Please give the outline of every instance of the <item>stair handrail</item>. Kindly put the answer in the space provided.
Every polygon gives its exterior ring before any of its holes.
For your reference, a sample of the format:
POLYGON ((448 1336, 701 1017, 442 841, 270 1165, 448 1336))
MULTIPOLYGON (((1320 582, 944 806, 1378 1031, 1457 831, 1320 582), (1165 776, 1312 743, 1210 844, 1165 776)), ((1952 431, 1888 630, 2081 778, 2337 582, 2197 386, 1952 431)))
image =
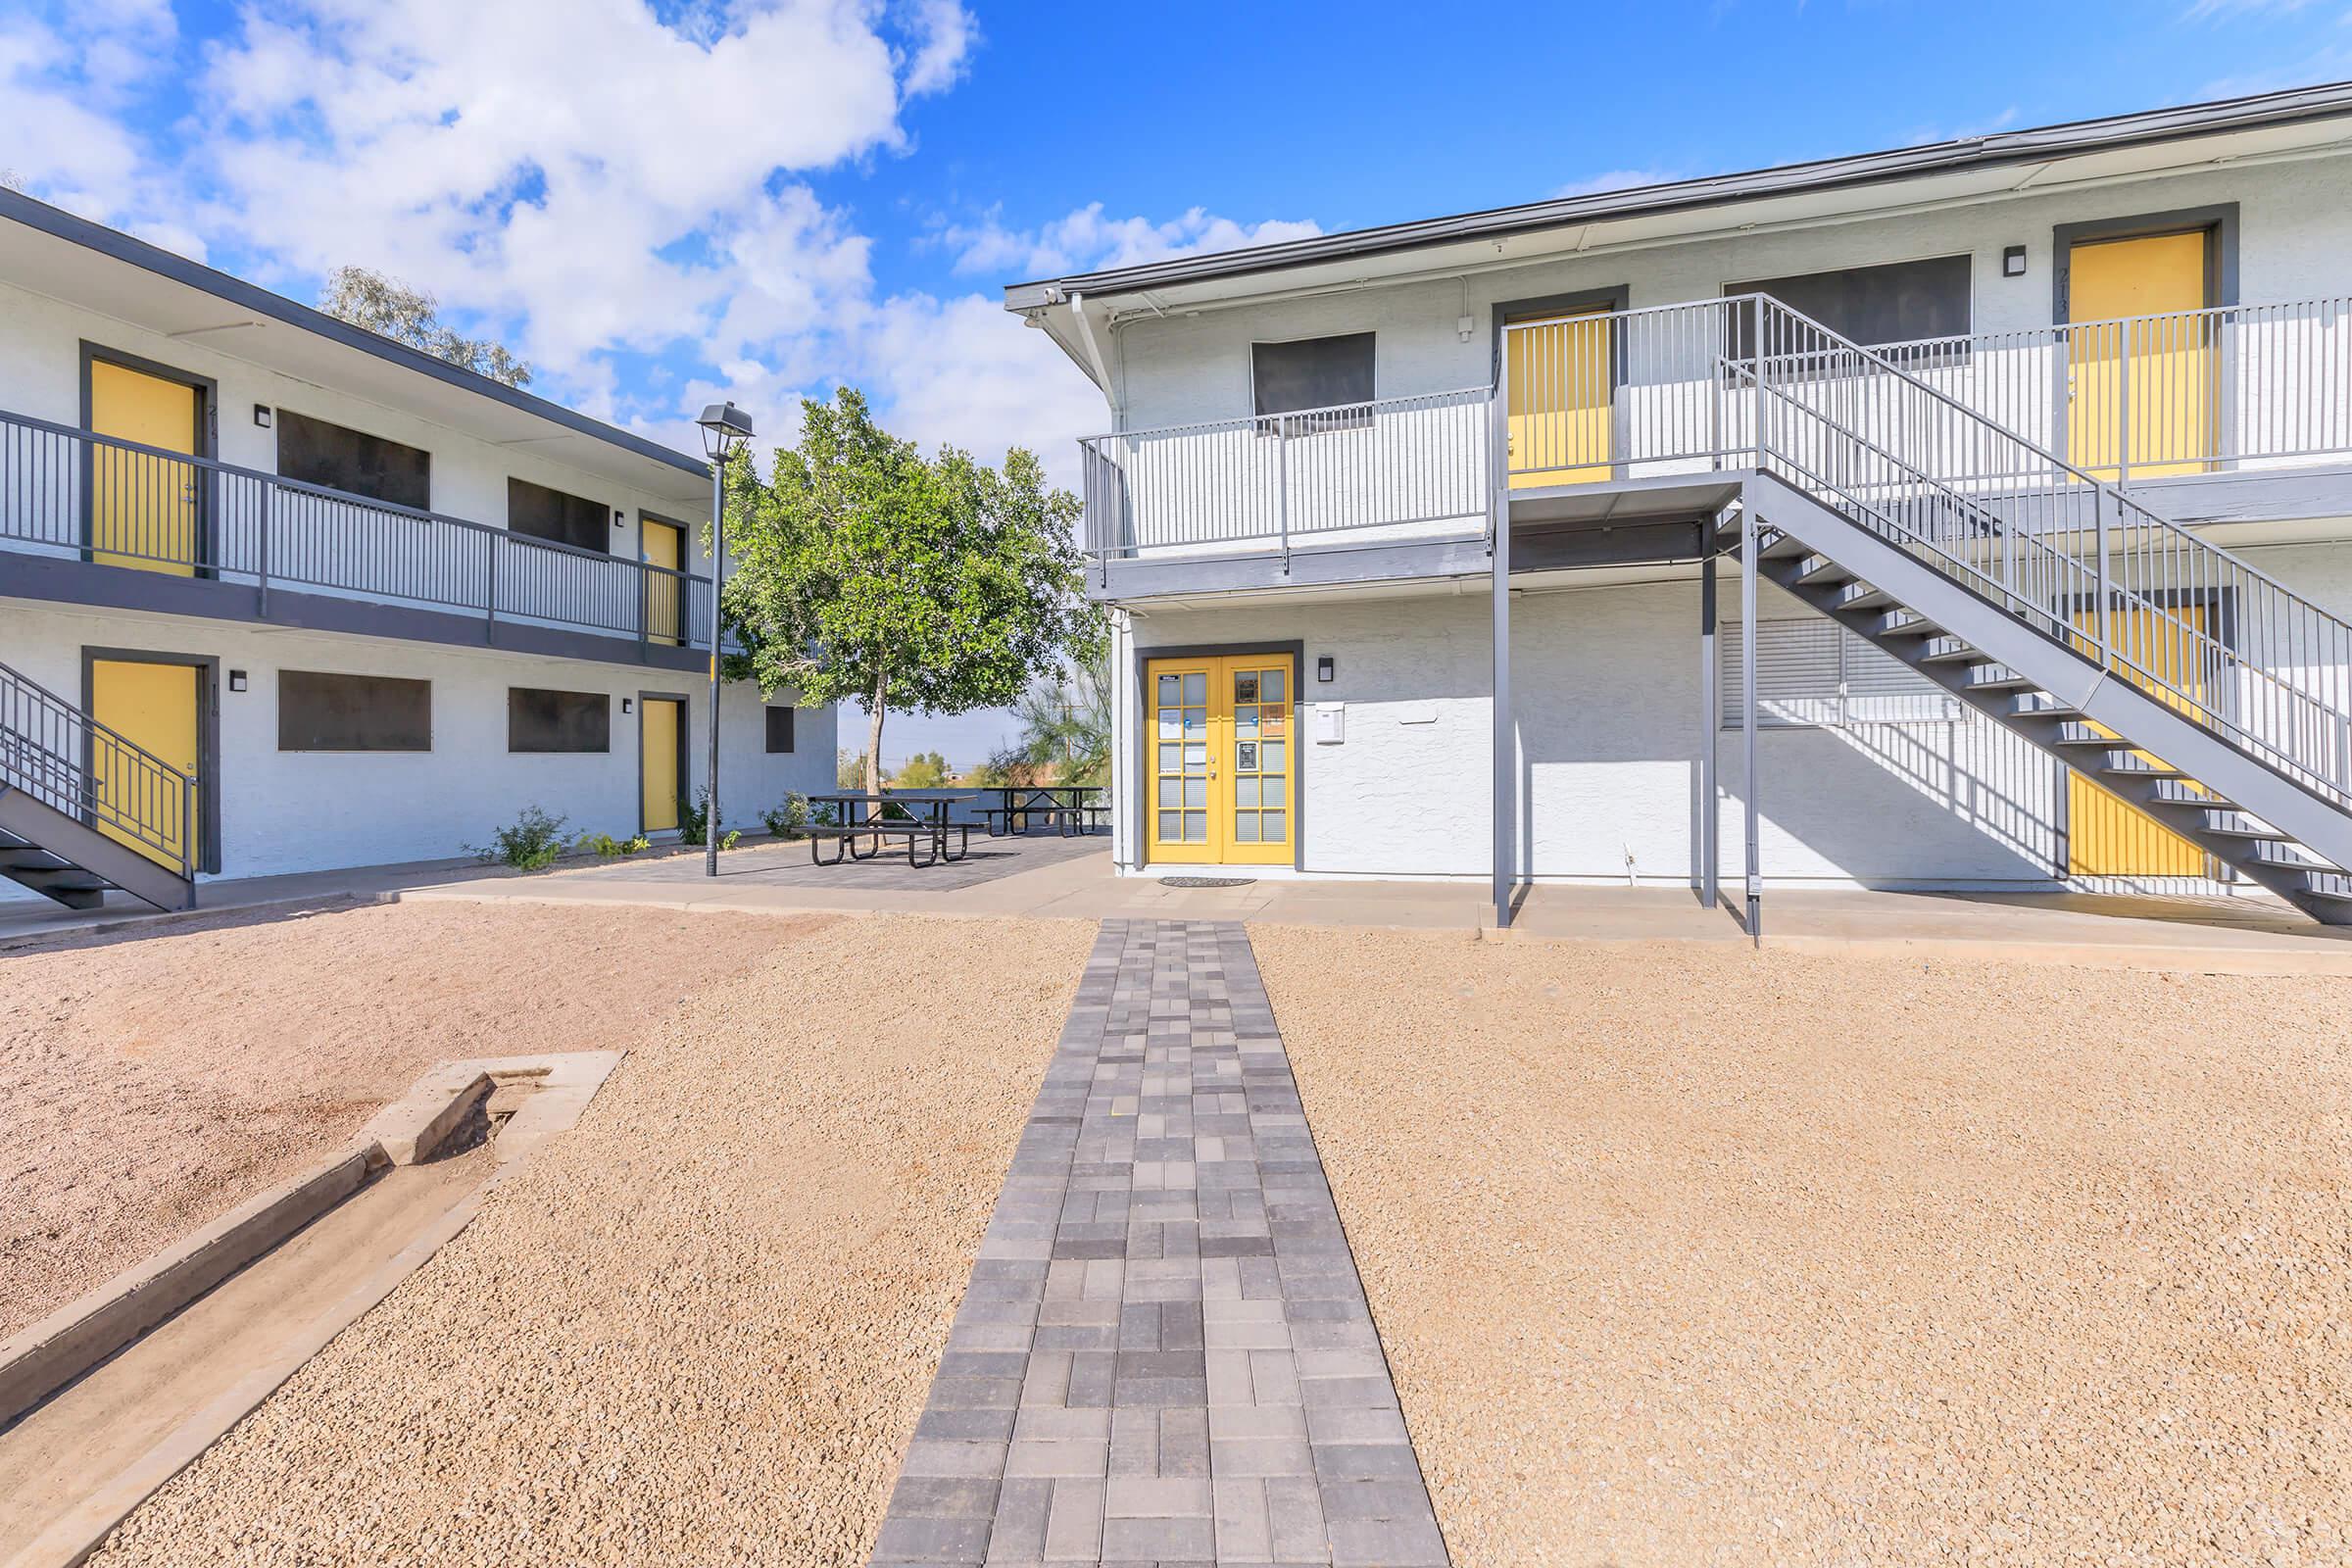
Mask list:
POLYGON ((2301 659, 2296 666, 2338 684, 2352 656, 2352 627, 2241 559, 2132 501, 2128 495, 1805 315, 1766 295, 1746 295, 1756 328, 1752 359, 1732 362, 1737 376, 1860 446, 1911 487, 1972 519, 1978 539, 1998 539, 2007 572, 1993 576, 1856 494, 1852 487, 1770 442, 1759 401, 1755 439, 1760 465, 1767 456, 1836 493, 1905 542, 1924 545, 2050 622, 2059 641, 2091 642, 2101 663, 2129 668, 2139 682, 2338 804, 2352 803, 2352 706, 2312 691, 2264 659, 2176 612, 2210 589, 2211 610, 2248 625, 2243 607, 2222 602, 2223 591, 2256 587, 2277 602, 2260 606, 2259 625, 2288 620, 2287 644, 2301 659), (2047 466, 2057 484, 2045 495, 2014 489, 2015 470, 1985 477, 2009 487, 1981 499, 1854 430, 1771 378, 1768 342, 1776 317, 1823 341, 1828 352, 1923 396, 1983 437, 2010 443, 2047 466), (2189 688, 2144 656, 2142 644, 2195 647, 2214 667, 2259 680, 2293 710, 2285 740, 2247 726, 2225 708, 2230 690, 2212 693, 2205 678, 2189 688), (2114 553, 2115 531, 2154 538, 2191 561, 2220 563, 2221 571, 2156 586, 2118 579, 2134 558, 2114 553), (2095 618, 2088 629, 2076 625, 2055 603, 2019 593, 2016 551, 2022 545, 2064 568, 2037 573, 2047 587, 2068 576, 2095 618), (1986 504, 1986 500, 2064 502, 2065 527, 2034 533, 1986 504), (2118 608, 2145 615, 2162 624, 2164 637, 2116 636, 2118 608), (2057 539, 2088 532, 2098 540, 2090 561, 2058 547, 2057 539), (2294 746, 2294 738, 2314 728, 2320 731, 2319 751, 2294 746), (2083 499, 2093 512, 2087 526, 2073 516, 2083 499), (2219 583, 2224 573, 2242 581, 2219 583))
POLYGON ((84 822, 110 827, 175 860, 182 878, 194 877, 197 858, 196 779, 14 668, 0 662, 0 781, 84 822), (102 789, 82 755, 106 758, 111 788, 102 789), (178 825, 175 834, 160 808, 168 805, 178 825))

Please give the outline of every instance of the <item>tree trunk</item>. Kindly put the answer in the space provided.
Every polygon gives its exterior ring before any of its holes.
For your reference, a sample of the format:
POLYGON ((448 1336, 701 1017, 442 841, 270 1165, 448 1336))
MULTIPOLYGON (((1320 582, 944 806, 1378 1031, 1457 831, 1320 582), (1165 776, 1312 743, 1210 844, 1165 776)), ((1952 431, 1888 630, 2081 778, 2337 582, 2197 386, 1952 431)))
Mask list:
MULTIPOLYGON (((869 702, 869 738, 865 759, 864 791, 870 796, 880 796, 882 788, 879 753, 886 715, 887 676, 878 674, 869 702)), ((876 820, 882 815, 883 808, 879 801, 869 802, 867 808, 876 820)), ((884 842, 877 836, 872 847, 874 853, 879 854, 884 842)))

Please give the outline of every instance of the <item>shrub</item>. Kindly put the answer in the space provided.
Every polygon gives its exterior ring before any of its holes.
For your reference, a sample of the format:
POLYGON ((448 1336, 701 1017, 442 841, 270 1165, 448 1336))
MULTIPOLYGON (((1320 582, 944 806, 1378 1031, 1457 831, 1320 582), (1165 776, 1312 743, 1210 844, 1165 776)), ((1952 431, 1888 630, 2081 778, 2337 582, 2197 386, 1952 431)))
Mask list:
POLYGON ((790 792, 782 804, 761 812, 761 820, 769 833, 777 839, 795 839, 808 820, 809 808, 806 797, 798 792, 790 792))
POLYGON ((577 851, 608 858, 635 854, 651 846, 650 840, 640 834, 622 842, 606 833, 583 833, 572 847, 577 851))
POLYGON ((499 862, 526 871, 544 868, 562 856, 566 846, 562 833, 567 819, 551 815, 535 804, 525 808, 514 824, 494 830, 492 847, 465 846, 471 853, 486 862, 499 862))
MULTIPOLYGON (((680 843, 692 846, 705 846, 710 828, 709 792, 707 788, 698 793, 696 801, 690 806, 682 806, 680 815, 680 843)), ((718 838, 718 847, 723 850, 735 848, 741 838, 741 830, 726 830, 718 838)))

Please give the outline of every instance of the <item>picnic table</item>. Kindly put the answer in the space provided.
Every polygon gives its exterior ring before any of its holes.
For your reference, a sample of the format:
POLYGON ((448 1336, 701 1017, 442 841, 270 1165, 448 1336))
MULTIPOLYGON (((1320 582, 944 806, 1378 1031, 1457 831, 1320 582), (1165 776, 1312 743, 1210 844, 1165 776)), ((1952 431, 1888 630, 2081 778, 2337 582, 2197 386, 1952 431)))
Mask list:
POLYGON ((993 787, 999 804, 979 809, 992 837, 1025 831, 1039 817, 1059 828, 1065 837, 1089 830, 1111 809, 1105 801, 1097 800, 1109 794, 1103 785, 1009 785, 993 787))
POLYGON ((860 861, 878 857, 887 839, 905 839, 908 863, 918 869, 943 860, 953 863, 967 856, 970 824, 948 821, 951 807, 977 798, 970 794, 910 798, 863 792, 843 792, 807 796, 811 808, 831 808, 837 821, 807 823, 803 829, 810 838, 812 864, 839 865, 845 858, 860 861), (830 859, 823 857, 819 846, 829 840, 838 846, 830 859), (918 846, 929 845, 929 858, 917 858, 918 846), (860 854, 857 842, 869 839, 871 847, 860 854), (893 808, 906 814, 894 817, 886 814, 893 808), (956 846, 953 854, 948 850, 952 835, 956 846))

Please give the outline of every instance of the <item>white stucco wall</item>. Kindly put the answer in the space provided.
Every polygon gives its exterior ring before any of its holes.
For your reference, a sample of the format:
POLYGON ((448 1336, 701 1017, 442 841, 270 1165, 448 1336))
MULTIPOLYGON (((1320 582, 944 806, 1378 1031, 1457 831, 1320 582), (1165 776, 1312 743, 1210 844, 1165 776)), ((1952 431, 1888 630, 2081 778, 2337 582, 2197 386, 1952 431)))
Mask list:
MULTIPOLYGON (((1130 608, 1118 710, 1119 802, 1133 803, 1138 695, 1125 672, 1155 647, 1255 647, 1303 640, 1299 701, 1346 704, 1344 742, 1300 745, 1303 871, 1330 875, 1479 877, 1491 865, 1491 604, 1481 585, 1461 595, 1244 604, 1208 609, 1130 608), (1315 661, 1336 660, 1335 682, 1316 684, 1315 661)), ((1697 764, 1708 733, 1700 699, 1699 584, 1690 576, 1520 596, 1513 605, 1512 668, 1520 752, 1523 871, 1543 879, 1681 884, 1693 877, 1702 805, 1697 764)), ((2059 764, 1988 719, 1969 713, 1947 722, 1762 729, 1758 739, 1762 859, 1766 877, 1786 883, 1971 887, 2052 885, 2063 863, 2066 783, 2059 764)), ((2352 544, 2250 549, 2247 559, 2337 614, 2352 611, 2352 544)), ((1740 735, 1720 731, 1722 873, 1739 876, 1744 790, 1740 735)), ((1760 586, 1762 619, 1810 616, 1806 609, 1769 583, 1760 586)), ((1722 574, 1723 637, 1738 637, 1736 566, 1722 574)), ((1141 827, 1117 841, 1122 865, 1140 862, 1141 827)))
MULTIPOLYGON (((690 799, 707 777, 707 682, 701 674, 154 615, 49 607, 0 599, 0 661, 78 705, 84 648, 139 649, 219 659, 221 875, 244 876, 459 856, 534 803, 569 820, 569 832, 605 831, 624 839, 639 826, 639 712, 621 713, 618 699, 650 691, 688 698, 690 799), (367 754, 282 753, 277 750, 277 672, 284 669, 370 673, 431 680, 433 747, 429 753, 367 754), (611 751, 604 754, 509 754, 508 690, 513 685, 611 695, 611 751), (248 672, 248 691, 227 690, 230 668, 248 672)), ((758 809, 779 803, 786 793, 829 790, 835 777, 835 711, 830 708, 799 710, 793 754, 767 755, 758 688, 730 685, 722 701, 721 803, 724 825, 758 831, 758 809)))
POLYGON ((429 451, 431 510, 494 527, 507 524, 509 475, 603 502, 624 516, 612 534, 611 552, 631 562, 639 558, 638 514, 641 509, 699 527, 708 520, 708 503, 666 499, 535 455, 527 445, 494 445, 457 426, 436 422, 236 357, 237 333, 175 338, 0 281, 0 409, 73 426, 80 425, 80 345, 86 341, 218 382, 218 459, 230 465, 275 472, 277 431, 254 423, 253 407, 283 408, 429 451))
POLYGON ((2352 242, 2352 158, 2247 166, 2022 195, 1969 206, 1591 255, 1443 278, 1332 292, 1316 297, 1127 320, 1112 330, 1115 407, 1120 429, 1243 416, 1250 412, 1251 342, 1374 330, 1376 391, 1383 399, 1484 385, 1491 375, 1491 318, 1494 304, 1624 286, 1634 308, 1717 298, 1728 282, 1968 253, 1973 259, 1973 330, 1984 333, 2045 325, 2053 321, 2052 230, 2059 225, 2231 203, 2238 205, 2238 298, 2245 303, 2343 296, 2352 286, 2342 259, 2352 242), (2021 278, 2000 276, 2000 252, 2011 243, 2027 246, 2028 270, 2021 278), (1457 318, 1467 315, 1477 323, 1466 342, 1456 333, 1457 318))

